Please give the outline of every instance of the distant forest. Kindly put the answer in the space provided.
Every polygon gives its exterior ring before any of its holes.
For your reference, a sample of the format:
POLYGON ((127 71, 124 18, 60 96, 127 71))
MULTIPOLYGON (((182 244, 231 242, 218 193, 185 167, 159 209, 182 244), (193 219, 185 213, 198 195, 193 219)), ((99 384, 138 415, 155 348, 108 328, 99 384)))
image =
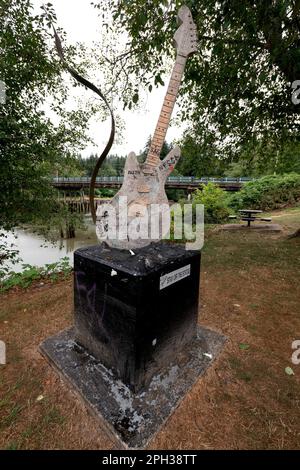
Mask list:
MULTIPOLYGON (((255 148, 245 150, 236 155, 231 158, 223 158, 222 153, 217 152, 215 148, 208 148, 204 149, 190 136, 185 136, 179 144, 181 149, 182 155, 172 175, 193 176, 199 177, 228 176, 237 177, 242 176, 247 177, 259 177, 274 174, 281 174, 295 172, 300 174, 300 146, 294 143, 289 145, 286 145, 282 152, 275 152, 272 147, 263 149, 271 157, 263 161, 255 148)), ((99 157, 99 154, 91 154, 88 158, 76 157, 72 165, 68 168, 64 168, 65 176, 91 176, 92 172, 99 157)), ((99 176, 122 176, 126 158, 126 156, 110 155, 104 162, 99 172, 99 176)), ((138 156, 138 161, 143 162, 147 155, 152 137, 149 137, 142 152, 138 156)), ((165 141, 161 154, 161 160, 165 157, 173 146, 165 141)))

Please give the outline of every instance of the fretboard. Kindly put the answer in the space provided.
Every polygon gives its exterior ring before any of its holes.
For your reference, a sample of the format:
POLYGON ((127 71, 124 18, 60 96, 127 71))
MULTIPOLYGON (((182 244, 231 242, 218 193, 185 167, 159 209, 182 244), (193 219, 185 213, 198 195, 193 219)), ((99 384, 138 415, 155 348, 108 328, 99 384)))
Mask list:
POLYGON ((146 164, 150 166, 156 166, 160 160, 160 155, 168 128, 178 92, 184 71, 187 58, 178 54, 177 56, 164 101, 150 147, 146 160, 146 164))

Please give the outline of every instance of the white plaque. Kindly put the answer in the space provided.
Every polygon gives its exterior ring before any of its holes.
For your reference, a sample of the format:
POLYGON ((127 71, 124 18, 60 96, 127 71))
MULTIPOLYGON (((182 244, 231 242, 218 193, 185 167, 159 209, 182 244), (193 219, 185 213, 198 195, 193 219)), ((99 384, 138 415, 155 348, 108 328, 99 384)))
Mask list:
POLYGON ((177 282, 186 277, 190 276, 191 267, 190 263, 189 265, 183 267, 171 272, 164 275, 160 277, 160 290, 161 290, 167 287, 172 284, 177 282))

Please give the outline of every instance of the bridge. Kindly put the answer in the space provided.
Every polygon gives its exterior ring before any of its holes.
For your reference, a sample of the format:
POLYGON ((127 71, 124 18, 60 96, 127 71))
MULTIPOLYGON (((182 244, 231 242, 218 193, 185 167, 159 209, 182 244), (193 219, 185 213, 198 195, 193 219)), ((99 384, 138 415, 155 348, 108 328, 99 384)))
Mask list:
MULTIPOLYGON (((190 191, 196 190, 201 185, 209 183, 207 182, 212 182, 227 191, 239 191, 246 182, 252 181, 255 179, 246 177, 236 178, 229 177, 219 178, 208 177, 206 178, 198 178, 191 176, 169 176, 166 183, 166 188, 175 189, 182 189, 190 191)), ((88 188, 90 184, 90 177, 55 177, 52 184, 56 188, 62 190, 82 190, 88 188)), ((95 185, 96 188, 120 188, 123 182, 123 176, 116 177, 114 176, 104 176, 102 177, 97 177, 95 185)))

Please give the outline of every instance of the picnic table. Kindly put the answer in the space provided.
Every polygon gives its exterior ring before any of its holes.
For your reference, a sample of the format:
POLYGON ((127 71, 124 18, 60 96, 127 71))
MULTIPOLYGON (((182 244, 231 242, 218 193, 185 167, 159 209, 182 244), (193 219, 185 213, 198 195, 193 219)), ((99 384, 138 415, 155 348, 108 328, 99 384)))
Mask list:
POLYGON ((241 218, 243 221, 247 221, 247 226, 250 227, 251 222, 254 222, 258 220, 262 221, 271 222, 271 219, 269 218, 265 218, 257 217, 257 215, 262 213, 264 211, 260 210, 243 209, 238 211, 241 213, 241 218))

